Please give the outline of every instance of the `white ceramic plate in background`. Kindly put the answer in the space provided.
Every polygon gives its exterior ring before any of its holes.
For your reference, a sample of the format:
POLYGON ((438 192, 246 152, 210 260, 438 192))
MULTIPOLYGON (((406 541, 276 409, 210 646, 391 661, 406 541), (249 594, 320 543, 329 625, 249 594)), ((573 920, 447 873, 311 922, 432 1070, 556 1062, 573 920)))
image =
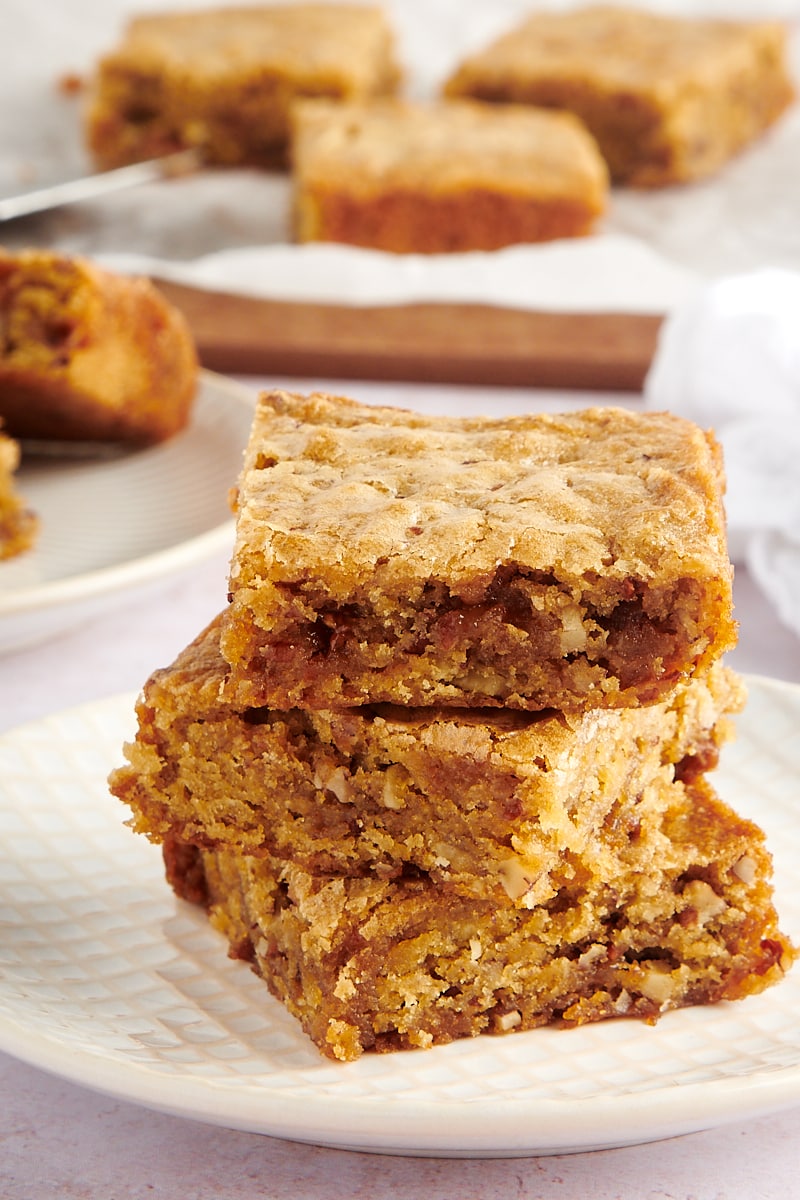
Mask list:
MULTIPOLYGON (((333 1147, 402 1154, 492 1157, 558 1153, 635 1144, 751 1118, 800 1103, 800 966, 764 994, 736 1003, 667 1013, 656 1026, 625 1020, 462 1041, 432 1050, 367 1056, 352 1064, 323 1060, 289 1015, 245 965, 227 959, 226 945, 197 908, 176 900, 164 880, 159 850, 124 827, 127 810, 107 792, 106 772, 121 761, 121 742, 133 729, 133 696, 83 707, 12 731, 0 741, 0 1049, 65 1078, 151 1108, 221 1125, 333 1147)), ((736 744, 726 747, 717 781, 722 797, 764 826, 775 857, 777 901, 786 933, 800 939, 800 687, 754 678, 736 744)))
POLYGON ((0 653, 23 648, 81 623, 138 589, 150 588, 226 546, 233 547, 233 522, 228 503, 228 491, 237 480, 252 420, 254 397, 244 386, 204 371, 188 429, 159 445, 107 459, 36 459, 24 463, 18 475, 18 490, 40 518, 40 535, 32 551, 0 564, 0 653))

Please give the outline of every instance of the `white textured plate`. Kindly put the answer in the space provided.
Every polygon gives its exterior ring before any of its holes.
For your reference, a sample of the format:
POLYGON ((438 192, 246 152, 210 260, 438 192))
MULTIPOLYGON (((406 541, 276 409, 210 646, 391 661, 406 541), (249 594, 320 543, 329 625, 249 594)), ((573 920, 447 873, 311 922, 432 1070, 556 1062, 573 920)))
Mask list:
POLYGON ((40 518, 40 534, 33 551, 0 563, 0 653, 22 648, 82 622, 138 589, 149 588, 228 545, 233 546, 233 526, 227 494, 237 479, 252 420, 254 401, 247 389, 223 377, 203 372, 190 424, 184 432, 156 446, 106 459, 39 459, 23 464, 18 476, 18 490, 40 518))
MULTIPOLYGON (((218 1124, 334 1147, 419 1155, 518 1156, 611 1147, 658 1139, 768 1113, 800 1102, 800 968, 764 994, 741 1002, 668 1013, 655 1027, 622 1019, 564 1032, 550 1029, 465 1041, 431 1050, 369 1056, 347 1066, 324 1061, 248 967, 227 959, 225 945, 196 908, 176 900, 163 880, 159 850, 123 827, 126 810, 105 789, 106 772, 120 761, 120 742, 132 731, 132 696, 69 711, 0 738, 0 1047, 20 1058, 77 1082, 153 1108, 218 1124)), ((750 703, 718 777, 719 791, 744 814, 755 817, 768 833, 775 856, 778 902, 786 932, 800 937, 800 800, 800 688, 753 678, 750 703)))

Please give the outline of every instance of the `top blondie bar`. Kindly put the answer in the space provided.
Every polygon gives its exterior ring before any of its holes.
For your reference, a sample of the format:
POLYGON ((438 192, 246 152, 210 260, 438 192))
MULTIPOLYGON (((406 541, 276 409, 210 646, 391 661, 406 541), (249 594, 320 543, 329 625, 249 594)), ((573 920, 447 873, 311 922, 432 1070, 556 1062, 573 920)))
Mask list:
POLYGON ((458 419, 369 406, 323 394, 300 396, 276 390, 259 398, 237 496, 237 531, 221 648, 231 667, 226 694, 240 703, 286 708, 344 707, 387 701, 402 704, 576 710, 652 703, 733 645, 732 570, 726 549, 721 456, 713 437, 679 416, 598 407, 570 414, 458 419))

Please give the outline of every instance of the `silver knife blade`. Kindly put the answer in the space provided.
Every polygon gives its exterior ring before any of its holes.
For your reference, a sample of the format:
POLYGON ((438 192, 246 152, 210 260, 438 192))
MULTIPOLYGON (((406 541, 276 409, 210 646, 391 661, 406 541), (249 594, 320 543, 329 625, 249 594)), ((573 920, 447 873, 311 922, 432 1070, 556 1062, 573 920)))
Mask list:
POLYGON ((187 149, 167 155, 73 180, 62 182, 15 196, 0 199, 0 223, 97 197, 141 184, 191 173, 202 165, 202 156, 197 149, 187 149))

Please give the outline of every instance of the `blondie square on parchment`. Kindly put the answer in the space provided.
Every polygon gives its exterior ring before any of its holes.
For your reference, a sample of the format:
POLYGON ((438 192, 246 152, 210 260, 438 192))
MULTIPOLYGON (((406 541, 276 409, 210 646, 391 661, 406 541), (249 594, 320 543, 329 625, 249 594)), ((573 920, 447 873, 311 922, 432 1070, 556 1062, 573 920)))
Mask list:
POLYGON ((303 101, 292 112, 292 148, 295 234, 300 241, 337 241, 399 253, 439 253, 497 249, 514 243, 543 241, 588 234, 608 203, 608 170, 593 138, 575 116, 518 105, 491 106, 467 101, 421 104, 386 101, 345 105, 321 101, 303 101))
POLYGON ((763 133, 790 104, 795 94, 787 59, 785 28, 777 22, 724 20, 659 14, 632 7, 595 5, 562 12, 536 12, 489 45, 466 57, 445 84, 445 95, 500 103, 525 103, 570 111, 583 120, 598 142, 615 181, 652 188, 705 177, 719 170, 732 156, 763 133))
POLYGON ((108 168, 196 146, 206 162, 223 165, 285 166, 291 105, 298 96, 327 96, 343 99, 393 93, 400 81, 393 32, 380 7, 355 4, 299 3, 227 7, 139 15, 130 21, 118 46, 105 55, 98 65, 87 110, 86 131, 90 150, 100 167, 108 168))

